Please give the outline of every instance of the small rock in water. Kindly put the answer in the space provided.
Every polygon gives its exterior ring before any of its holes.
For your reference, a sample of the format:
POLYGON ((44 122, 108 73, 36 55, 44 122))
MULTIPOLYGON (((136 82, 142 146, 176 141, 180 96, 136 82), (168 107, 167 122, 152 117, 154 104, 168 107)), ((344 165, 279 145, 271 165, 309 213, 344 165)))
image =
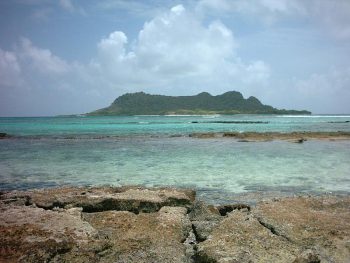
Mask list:
POLYGON ((301 138, 299 139, 298 139, 294 142, 297 143, 302 143, 306 141, 307 141, 307 139, 301 138))

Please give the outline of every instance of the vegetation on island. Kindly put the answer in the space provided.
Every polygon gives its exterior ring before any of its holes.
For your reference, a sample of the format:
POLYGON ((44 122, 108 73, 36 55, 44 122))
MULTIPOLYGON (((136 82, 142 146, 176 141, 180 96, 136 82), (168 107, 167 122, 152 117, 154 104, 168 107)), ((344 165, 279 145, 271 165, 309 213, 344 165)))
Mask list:
POLYGON ((262 104, 258 99, 252 96, 246 99, 242 95, 240 92, 234 91, 230 91, 221 95, 213 96, 205 91, 195 96, 175 96, 153 95, 147 94, 143 92, 129 93, 123 95, 119 97, 108 107, 85 114, 89 116, 95 116, 132 115, 178 115, 193 114, 197 115, 220 114, 299 114, 311 114, 311 112, 304 110, 293 110, 277 109, 271 106, 262 104))

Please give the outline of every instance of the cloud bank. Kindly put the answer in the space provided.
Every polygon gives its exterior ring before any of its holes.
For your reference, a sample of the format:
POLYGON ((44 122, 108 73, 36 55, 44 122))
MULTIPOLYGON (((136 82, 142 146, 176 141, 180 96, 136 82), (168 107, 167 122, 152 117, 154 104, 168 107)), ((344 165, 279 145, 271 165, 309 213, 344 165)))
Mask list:
MULTIPOLYGON (((143 90, 147 92, 169 94, 194 94, 205 90, 215 94, 240 87, 260 86, 269 79, 270 67, 262 61, 243 62, 236 52, 238 44, 235 39, 232 31, 219 21, 213 21, 206 25, 197 17, 181 5, 177 5, 166 12, 157 16, 144 24, 136 39, 129 43, 126 34, 120 31, 113 32, 98 42, 96 50, 96 54, 89 63, 85 64, 74 62, 69 62, 53 54, 50 50, 37 47, 28 38, 22 38, 13 51, 1 51, 0 55, 1 69, 6 78, 2 78, 3 86, 13 87, 12 99, 20 100, 29 111, 32 102, 43 104, 40 100, 44 97, 43 91, 52 93, 55 100, 52 104, 52 110, 46 114, 60 114, 77 113, 91 110, 105 105, 113 100, 115 96, 128 92, 143 90), (81 109, 67 103, 66 99, 73 96, 85 102, 81 109), (98 102, 93 99, 99 97, 98 102)), ((6 108, 12 108, 9 104, 10 98, 2 98, 2 105, 8 105, 2 111, 6 113, 6 108)), ((43 114, 39 106, 38 110, 30 114, 43 114)))
MULTIPOLYGON (((290 100, 284 105, 291 108, 308 109, 322 113, 329 111, 343 113, 350 110, 344 103, 334 107, 340 99, 349 98, 349 69, 334 69, 327 73, 316 73, 306 78, 282 83, 283 87, 277 86, 282 84, 273 79, 274 69, 266 62, 260 59, 246 61, 240 55, 239 43, 232 30, 221 21, 204 19, 203 12, 215 11, 226 12, 240 12, 265 13, 272 22, 275 16, 297 12, 302 15, 310 11, 299 1, 285 1, 259 0, 257 6, 248 5, 246 1, 203 0, 193 9, 187 9, 182 5, 177 5, 166 11, 157 15, 145 23, 134 39, 129 39, 125 32, 115 31, 100 39, 96 46, 96 51, 88 63, 69 61, 54 54, 48 49, 38 47, 29 38, 21 38, 12 50, 0 50, 0 87, 3 91, 0 100, 0 110, 2 116, 25 115, 48 115, 82 113, 106 106, 113 101, 115 97, 128 92, 143 91, 156 94, 183 95, 192 95, 206 90, 215 95, 230 90, 239 90, 246 96, 254 95, 262 99, 266 103, 290 100), (328 104, 329 107, 308 107, 312 101, 317 105, 328 104)), ((70 12, 76 10, 71 1, 60 1, 61 7, 70 12)), ((338 33, 339 37, 346 38, 348 32, 344 29, 338 33)), ((328 19, 335 29, 338 22, 328 19)), ((321 12, 322 4, 318 10, 312 12, 321 12)), ((273 106, 284 106, 277 103, 273 106)))

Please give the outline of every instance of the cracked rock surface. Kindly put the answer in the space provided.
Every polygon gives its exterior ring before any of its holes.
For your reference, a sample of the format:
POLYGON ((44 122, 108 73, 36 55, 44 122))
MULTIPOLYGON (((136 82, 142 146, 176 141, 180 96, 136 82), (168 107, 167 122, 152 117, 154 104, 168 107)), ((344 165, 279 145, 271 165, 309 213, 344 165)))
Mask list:
POLYGON ((182 262, 186 263, 227 262, 280 262, 303 263, 330 262, 350 262, 350 196, 287 197, 262 201, 253 206, 241 202, 217 206, 209 205, 195 200, 195 191, 168 188, 112 187, 68 187, 51 189, 0 193, 0 262, 70 262, 74 263, 93 262, 182 262))
POLYGON ((205 241, 198 244, 196 257, 198 262, 282 262, 305 263, 330 262, 350 262, 350 197, 321 196, 319 197, 289 197, 261 202, 255 207, 250 210, 235 210, 227 214, 226 218, 217 225, 205 241))
POLYGON ((308 197, 286 198, 273 201, 265 202, 260 203, 254 211, 255 216, 266 226, 271 226, 276 234, 287 238, 292 243, 304 248, 311 248, 318 256, 322 262, 350 262, 350 197, 322 196, 320 197, 308 197))
POLYGON ((0 194, 0 262, 97 262, 189 262, 190 258, 187 254, 184 243, 191 230, 191 224, 186 213, 194 201, 195 192, 190 190, 179 190, 167 188, 150 188, 126 187, 120 188, 102 187, 100 188, 61 188, 29 191, 23 192, 16 191, 0 194))
POLYGON ((95 212, 111 210, 128 211, 136 213, 143 212, 156 212, 163 206, 179 206, 190 207, 195 198, 195 192, 191 190, 179 190, 171 188, 144 188, 131 186, 129 187, 70 187, 34 190, 22 192, 20 191, 15 191, 3 194, 1 198, 3 202, 12 203, 10 202, 23 203, 29 205, 33 204, 38 207, 46 209, 51 209, 55 207, 65 208, 76 207, 82 207, 84 212, 95 212))

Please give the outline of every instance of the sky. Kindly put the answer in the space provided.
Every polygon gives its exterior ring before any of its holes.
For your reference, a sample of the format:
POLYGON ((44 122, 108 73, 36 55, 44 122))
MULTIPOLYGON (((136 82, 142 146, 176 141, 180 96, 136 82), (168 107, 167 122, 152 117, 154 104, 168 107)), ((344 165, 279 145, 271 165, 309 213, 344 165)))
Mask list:
POLYGON ((0 2, 0 116, 47 116, 85 113, 110 105, 116 97, 128 93, 142 91, 153 94, 172 95, 194 95, 204 91, 216 95, 233 90, 241 92, 245 97, 254 96, 264 103, 278 108, 311 110, 314 114, 350 114, 350 0, 139 0, 12 0, 0 2))

